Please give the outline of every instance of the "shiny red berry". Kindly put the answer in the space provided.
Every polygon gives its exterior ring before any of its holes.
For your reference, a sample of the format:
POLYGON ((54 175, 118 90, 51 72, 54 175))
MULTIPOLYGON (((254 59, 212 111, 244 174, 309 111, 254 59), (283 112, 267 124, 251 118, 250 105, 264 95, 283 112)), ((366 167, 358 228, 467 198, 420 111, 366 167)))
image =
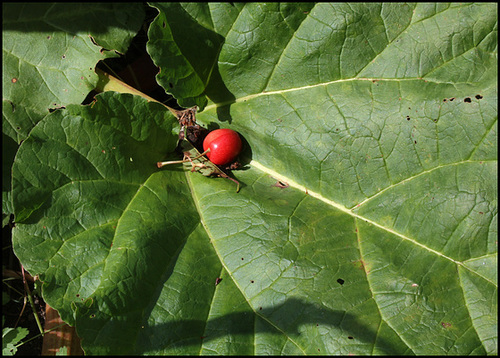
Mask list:
POLYGON ((241 139, 238 133, 230 129, 218 129, 210 132, 205 138, 203 144, 203 150, 205 151, 209 150, 206 155, 211 162, 217 165, 224 165, 233 162, 241 151, 242 145, 241 139))

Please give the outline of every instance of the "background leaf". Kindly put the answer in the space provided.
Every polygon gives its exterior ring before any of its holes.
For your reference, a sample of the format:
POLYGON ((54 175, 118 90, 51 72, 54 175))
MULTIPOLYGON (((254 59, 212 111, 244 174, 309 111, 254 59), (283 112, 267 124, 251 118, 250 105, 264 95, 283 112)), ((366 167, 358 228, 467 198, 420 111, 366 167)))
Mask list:
POLYGON ((204 92, 213 70, 216 66, 218 54, 224 38, 196 22, 183 8, 183 4, 177 3, 153 4, 160 12, 149 28, 148 35, 149 39, 147 47, 155 64, 161 69, 156 77, 159 84, 177 99, 180 105, 184 107, 190 107, 197 105, 203 109, 207 102, 204 92))
POLYGON ((28 329, 20 327, 14 328, 10 328, 6 327, 8 328, 3 328, 2 337, 2 354, 8 356, 13 356, 17 351, 16 345, 29 334, 28 329))
POLYGON ((106 56, 99 52, 100 48, 92 43, 91 35, 95 36, 101 46, 124 53, 128 45, 142 23, 144 12, 140 5, 123 7, 118 4, 31 4, 11 3, 3 5, 3 55, 3 70, 4 74, 3 87, 4 113, 3 131, 17 141, 24 139, 36 122, 42 117, 46 115, 49 108, 57 108, 73 103, 80 103, 95 86, 98 77, 94 72, 94 65, 106 56))
POLYGON ((2 145, 4 163, 2 192, 3 200, 2 210, 4 215, 10 213, 10 171, 5 166, 5 162, 12 162, 16 151, 7 136, 19 144, 28 134, 35 124, 45 116, 50 109, 63 107, 70 104, 80 104, 97 83, 97 75, 93 72, 97 62, 105 57, 116 56, 115 52, 101 51, 99 45, 107 49, 124 53, 140 27, 144 18, 144 11, 141 4, 126 5, 120 4, 60 4, 38 3, 7 3, 3 5, 3 57, 2 61, 3 83, 2 87, 3 99, 3 114, 2 129, 4 138, 2 145))
POLYGON ((73 106, 51 114, 38 124, 21 146, 13 168, 13 199, 17 222, 14 231, 14 248, 25 266, 44 280, 44 297, 67 321, 76 324, 86 354, 497 354, 497 21, 495 4, 251 4, 221 7, 238 13, 225 18, 209 4, 154 5, 161 12, 150 29, 148 50, 161 71, 158 81, 181 102, 204 106, 204 95, 210 100, 197 119, 210 126, 230 127, 241 133, 248 144, 242 158, 247 170, 232 172, 243 185, 237 194, 230 180, 212 179, 174 167, 157 170, 153 165, 176 147, 176 122, 164 108, 129 95, 103 94, 93 108, 73 106), (185 44, 188 31, 196 33, 192 44, 185 44))

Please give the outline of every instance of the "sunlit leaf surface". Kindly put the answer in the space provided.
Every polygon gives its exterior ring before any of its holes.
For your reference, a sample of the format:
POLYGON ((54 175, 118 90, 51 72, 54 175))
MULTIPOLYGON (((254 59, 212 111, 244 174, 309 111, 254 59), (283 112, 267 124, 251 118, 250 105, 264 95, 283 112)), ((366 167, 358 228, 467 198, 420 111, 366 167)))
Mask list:
POLYGON ((182 166, 156 168, 156 162, 173 155, 177 140, 178 123, 164 107, 130 95, 103 93, 93 107, 72 106, 44 117, 21 146, 13 165, 13 200, 16 219, 13 247, 27 269, 44 281, 44 299, 78 330, 86 354, 234 354, 438 355, 497 354, 497 4, 365 4, 193 3, 189 4, 154 4, 160 13, 149 29, 148 52, 161 71, 156 80, 184 106, 200 105, 199 123, 232 128, 245 138, 244 169, 232 173, 242 185, 238 194, 231 181, 182 170, 182 166))

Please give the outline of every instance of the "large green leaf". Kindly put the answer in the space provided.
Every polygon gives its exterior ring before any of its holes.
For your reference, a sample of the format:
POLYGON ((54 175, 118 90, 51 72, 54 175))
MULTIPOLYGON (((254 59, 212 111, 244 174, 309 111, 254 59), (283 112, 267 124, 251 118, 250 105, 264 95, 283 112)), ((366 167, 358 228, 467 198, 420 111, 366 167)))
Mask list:
MULTIPOLYGON (((33 126, 47 114, 50 109, 62 107, 73 103, 80 104, 95 86, 98 78, 94 71, 94 67, 99 60, 116 55, 112 50, 124 53, 142 24, 144 13, 142 5, 106 4, 91 3, 81 4, 21 3, 3 3, 2 37, 3 43, 2 73, 3 113, 2 128, 4 139, 2 146, 4 161, 12 162, 17 149, 11 145, 12 140, 19 143, 26 138, 33 126)), ((10 193, 3 185, 2 189, 3 201, 2 212, 6 214, 11 213, 10 193)), ((10 169, 4 168, 2 178, 6 186, 10 187, 10 169)))
POLYGON ((60 4, 38 3, 3 3, 3 67, 3 132, 19 142, 26 137, 33 126, 47 113, 48 109, 61 107, 73 103, 80 103, 95 86, 97 79, 94 69, 96 63, 106 57, 106 53, 100 53, 101 47, 94 45, 92 39, 104 48, 124 53, 133 37, 138 31, 144 17, 144 10, 140 4, 124 6, 120 4, 60 4))
POLYGON ((232 172, 242 184, 239 194, 230 180, 209 178, 177 167, 155 168, 155 162, 166 157, 176 146, 176 121, 163 107, 129 95, 102 94, 93 107, 71 106, 46 116, 23 142, 13 165, 13 199, 15 212, 14 249, 27 269, 44 280, 44 297, 68 322, 75 324, 87 354, 497 354, 497 4, 261 4, 157 4, 160 14, 150 30, 149 53, 162 70, 158 80, 182 102, 204 106, 204 95, 210 100, 197 119, 207 124, 233 128, 241 133, 248 144, 243 155, 246 170, 232 172))

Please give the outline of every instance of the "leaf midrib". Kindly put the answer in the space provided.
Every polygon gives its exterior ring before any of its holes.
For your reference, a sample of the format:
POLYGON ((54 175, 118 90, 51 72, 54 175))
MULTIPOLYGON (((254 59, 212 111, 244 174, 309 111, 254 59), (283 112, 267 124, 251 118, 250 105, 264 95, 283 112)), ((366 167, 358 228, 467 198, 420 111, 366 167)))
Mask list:
POLYGON ((412 243, 438 256, 448 260, 474 274, 486 280, 497 287, 495 283, 463 264, 463 262, 455 260, 407 236, 400 233, 393 229, 384 226, 372 220, 352 211, 384 192, 396 186, 403 184, 420 176, 441 168, 464 163, 475 162, 480 162, 468 160, 439 166, 405 179, 388 187, 358 204, 353 209, 349 209, 344 206, 329 199, 316 192, 311 190, 287 177, 282 175, 263 165, 259 161, 251 160, 250 166, 268 174, 274 178, 282 182, 286 182, 290 186, 303 192, 310 196, 315 198, 355 218, 363 221, 412 243))
POLYGON ((249 100, 260 97, 280 94, 322 87, 337 83, 361 81, 374 82, 404 82, 419 81, 427 83, 432 83, 438 85, 453 85, 458 91, 457 86, 464 85, 471 85, 471 82, 456 82, 438 81, 431 79, 426 79, 418 77, 404 78, 378 78, 354 77, 352 78, 340 79, 308 85, 272 91, 265 91, 244 96, 233 100, 211 104, 205 107, 204 112, 235 103, 243 103, 249 100))

